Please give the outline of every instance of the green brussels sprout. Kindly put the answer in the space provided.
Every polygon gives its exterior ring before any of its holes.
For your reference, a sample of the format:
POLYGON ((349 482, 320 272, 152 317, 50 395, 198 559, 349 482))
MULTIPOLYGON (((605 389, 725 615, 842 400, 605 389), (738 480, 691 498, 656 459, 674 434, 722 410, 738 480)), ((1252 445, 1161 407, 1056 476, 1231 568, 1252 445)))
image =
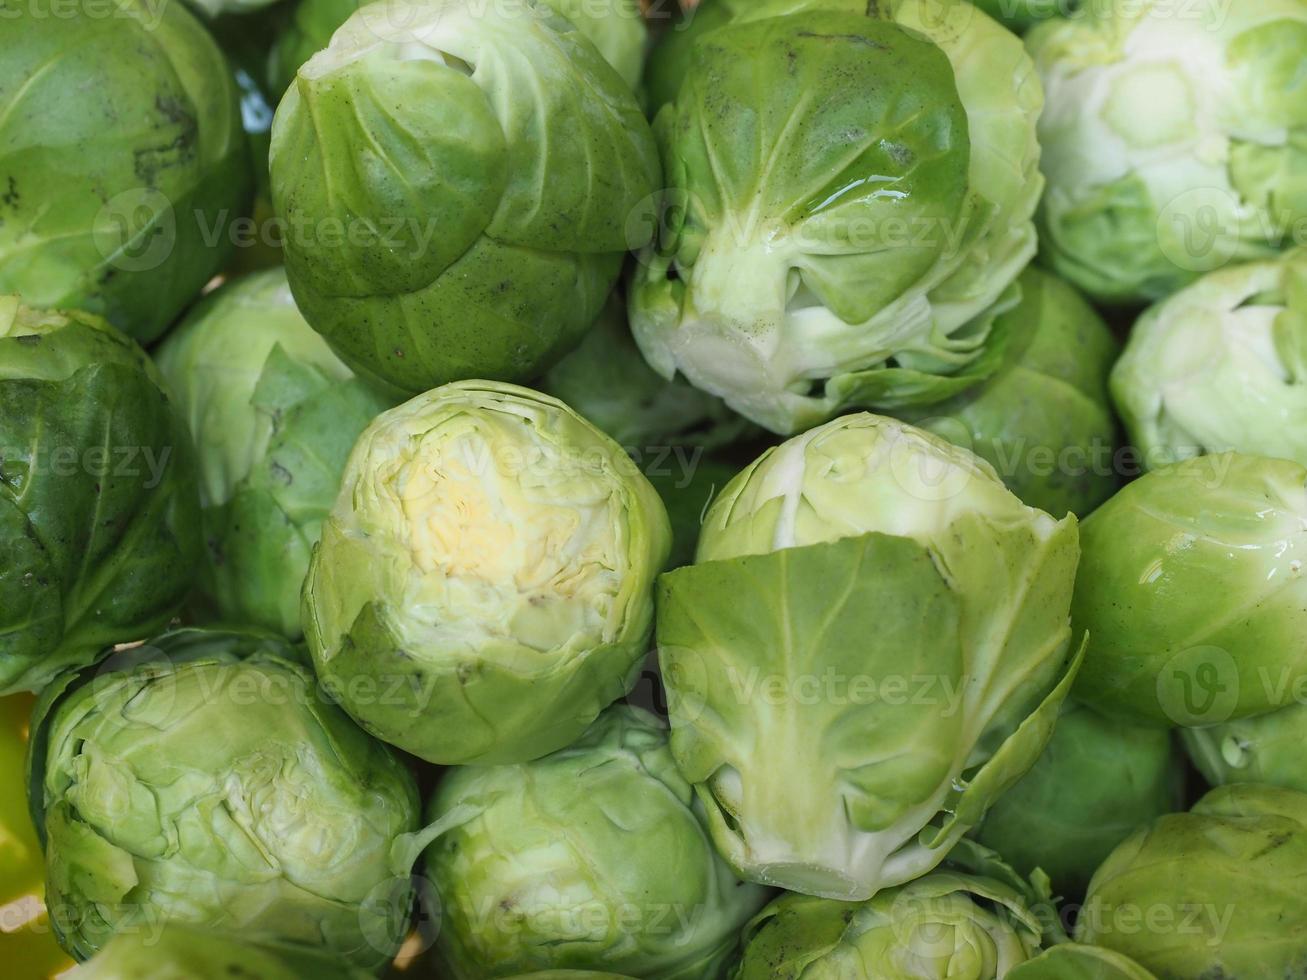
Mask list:
POLYGON ((306 318, 358 374, 369 374, 411 394, 448 381, 478 377, 505 380, 532 379, 579 342, 600 311, 619 273, 625 249, 645 244, 629 227, 629 217, 660 181, 654 140, 630 90, 573 24, 534 0, 504 8, 455 0, 386 0, 361 7, 301 69, 275 114, 270 159, 274 206, 288 227, 284 251, 291 288, 306 318))
POLYGON ((1307 768, 1303 760, 1303 749, 1307 741, 1307 689, 1301 681, 1291 696, 1296 699, 1286 706, 1270 713, 1203 728, 1182 730, 1181 735, 1189 756, 1208 782, 1215 786, 1231 783, 1264 783, 1307 792, 1307 768))
POLYGON ((510 980, 632 980, 632 978, 617 974, 583 970, 549 970, 522 974, 510 980))
POLYGON ((1123 355, 1112 373, 1111 390, 1133 444, 1139 448, 1144 464, 1153 467, 1210 452, 1234 451, 1291 459, 1307 465, 1307 251, 1297 251, 1278 260, 1233 267, 1210 274, 1147 312, 1133 328, 1123 355))
POLYGON ((176 631, 77 675, 65 674, 45 691, 34 713, 28 799, 46 851, 47 899, 60 945, 81 960, 96 954, 116 932, 141 932, 172 922, 237 934, 248 942, 308 945, 361 969, 375 969, 394 957, 406 932, 412 899, 411 868, 392 865, 391 848, 418 825, 419 809, 415 779, 398 757, 359 730, 319 689, 299 650, 273 634, 193 630, 176 631))
POLYGON ((1300 176, 1307 119, 1298 76, 1307 39, 1307 1, 1282 0, 1229 4, 1145 0, 1136 3, 1090 2, 1078 16, 1037 25, 1026 40, 1046 91, 1046 106, 1038 125, 1047 187, 1038 218, 1044 256, 1054 269, 1099 301, 1126 303, 1162 299, 1202 274, 1235 262, 1270 256, 1292 243, 1307 214, 1307 190, 1300 176))
POLYGON ((947 0, 765 0, 741 7, 728 25, 700 31, 690 47, 688 72, 674 102, 662 108, 655 123, 668 183, 661 240, 644 251, 630 294, 632 329, 650 365, 667 378, 678 372, 752 420, 780 434, 801 431, 855 405, 896 409, 943 400, 995 372, 1001 360, 993 319, 1017 300, 1011 285, 1035 253, 1033 214, 1041 188, 1034 126, 1043 98, 1020 40, 970 5, 947 0))
POLYGON ((136 640, 168 625, 190 589, 201 549, 194 457, 185 425, 162 387, 162 379, 141 348, 96 316, 79 312, 36 312, 21 305, 17 297, 0 296, 0 556, 0 694, 39 690, 62 669, 89 663, 105 646, 136 640))
POLYGON ((320 676, 367 730, 428 761, 441 764, 522 762, 571 744, 607 706, 632 688, 647 650, 653 615, 652 585, 669 552, 671 531, 659 496, 619 446, 558 400, 514 385, 472 381, 443 386, 379 416, 362 435, 347 465, 340 494, 312 557, 304 594, 304 627, 320 676))
POLYGON ((1075 517, 1059 520, 1019 503, 983 460, 906 424, 863 413, 843 417, 770 450, 731 482, 707 511, 695 565, 662 576, 658 594, 658 642, 671 713, 673 754, 705 805, 718 849, 746 879, 824 897, 859 901, 932 870, 1001 793, 1033 765, 1047 742, 1076 668, 1066 666, 1071 639, 1068 611, 1079 550, 1075 517))
POLYGON ((1301 975, 1307 963, 1303 881, 1307 879, 1307 795, 1295 791, 1253 784, 1223 786, 1210 792, 1187 813, 1167 815, 1135 833, 1112 854, 1095 875, 1086 904, 1077 921, 1076 941, 1112 949, 1133 959, 1161 978, 1287 978, 1301 975))
MULTIPOLYGON (((647 35, 638 0, 548 0, 548 6, 571 21, 633 90, 640 80, 647 35)), ((275 92, 282 93, 293 83, 296 73, 313 55, 327 47, 332 36, 359 7, 372 0, 298 0, 290 24, 278 38, 272 52, 269 73, 270 83, 275 92)), ((501 10, 516 6, 515 15, 526 17, 539 16, 522 0, 499 0, 501 10)), ((473 11, 485 6, 484 0, 457 0, 473 11)))
POLYGON ((623 446, 642 454, 653 447, 692 446, 702 449, 718 448, 740 439, 749 429, 749 424, 714 397, 678 379, 667 381, 648 366, 631 337, 622 305, 612 299, 583 341, 540 379, 539 388, 565 402, 623 446))
POLYGON ((394 403, 355 377, 299 315, 281 268, 231 282, 204 300, 158 350, 158 365, 184 412, 200 452, 201 493, 208 550, 200 585, 223 619, 260 625, 296 639, 301 635, 300 602, 311 551, 338 492, 342 472, 354 442, 374 417, 394 403))
POLYGON ((1075 628, 1089 633, 1089 648, 1077 685, 1077 696, 1100 711, 1155 726, 1205 726, 1261 714, 1285 705, 1307 677, 1307 654, 1301 639, 1307 632, 1307 545, 1301 534, 1307 523, 1307 468, 1290 461, 1230 453, 1200 457, 1152 471, 1127 486, 1083 523, 1082 556, 1072 611, 1075 628))
POLYGON ((1102 319, 1076 291, 1057 278, 1032 267, 1020 277, 1022 303, 995 322, 1006 341, 1003 367, 988 381, 947 401, 900 414, 906 419, 972 451, 993 465, 1008 487, 1027 504, 1052 514, 1087 514, 1112 495, 1118 484, 1112 460, 1117 431, 1106 384, 1119 345, 1102 319))
POLYGON ((1007 980, 1158 980, 1153 974, 1126 957, 1105 948, 1073 944, 1062 944, 1051 948, 1039 956, 1020 965, 1007 975, 1007 980))
POLYGON ((465 767, 449 772, 431 802, 426 871, 442 898, 443 920, 435 951, 450 980, 487 980, 536 969, 592 969, 634 974, 649 980, 712 980, 722 976, 738 945, 740 929, 768 899, 766 890, 740 882, 714 850, 691 786, 680 776, 669 749, 665 724, 643 710, 619 704, 603 714, 575 744, 544 758, 515 766, 465 767))
POLYGON ((743 958, 733 974, 733 980, 880 980, 887 977, 897 980, 998 980, 1039 951, 1046 926, 1042 916, 1051 911, 1046 898, 991 858, 973 872, 962 862, 956 867, 939 869, 906 884, 880 892, 865 902, 849 903, 797 894, 782 895, 761 912, 745 929, 743 958), (985 874, 990 870, 1008 872, 996 878, 985 874))
POLYGON ((1079 703, 1067 702, 1047 747, 1032 769, 991 807, 975 836, 980 842, 1002 854, 1019 873, 1029 874, 1038 869, 1047 874, 1060 895, 1082 897, 1095 870, 1115 847, 1139 827, 1180 807, 1180 768, 1171 738, 1167 730, 1123 724, 1105 718, 1079 703))
POLYGON ((150 931, 143 929, 116 934, 93 959, 66 974, 68 980, 307 980, 369 980, 373 974, 352 967, 313 950, 255 944, 233 936, 207 932, 175 924, 167 924, 150 931))
POLYGON ((233 244, 223 224, 242 213, 249 190, 251 171, 235 85, 223 55, 205 29, 179 3, 152 4, 142 0, 113 0, 108 12, 86 3, 67 6, 57 15, 17 0, 3 0, 0 7, 6 37, 0 49, 0 119, 8 123, 0 132, 0 293, 18 293, 34 308, 67 307, 97 312, 143 343, 159 336, 226 261, 233 244))

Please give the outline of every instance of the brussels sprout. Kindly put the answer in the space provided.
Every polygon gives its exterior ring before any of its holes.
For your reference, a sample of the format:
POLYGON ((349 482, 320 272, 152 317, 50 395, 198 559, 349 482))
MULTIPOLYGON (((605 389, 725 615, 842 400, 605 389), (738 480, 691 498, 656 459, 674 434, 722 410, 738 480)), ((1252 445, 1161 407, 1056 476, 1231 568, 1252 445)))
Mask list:
POLYGON ((304 626, 320 676, 364 727, 425 760, 441 764, 520 762, 556 751, 576 739, 606 706, 632 688, 646 651, 652 620, 652 583, 670 551, 670 529, 662 501, 619 446, 556 399, 510 385, 471 381, 443 386, 382 415, 364 432, 347 465, 340 494, 313 555, 304 595, 304 626))
POLYGON ((26 694, 0 699, 0 869, 0 958, 7 976, 29 980, 56 977, 71 965, 52 937, 46 910, 42 902, 43 873, 40 847, 27 809, 24 782, 24 758, 26 750, 26 735, 33 699, 26 694))
POLYGON ((665 380, 648 366, 631 337, 622 306, 611 299, 599 319, 578 347, 547 372, 540 381, 540 389, 564 401, 623 446, 643 453, 655 447, 690 445, 703 449, 717 448, 739 439, 751 427, 718 399, 680 380, 665 380))
POLYGON ((1290 459, 1307 465, 1307 252, 1299 251, 1278 260, 1240 266, 1213 273, 1148 311, 1133 328, 1123 356, 1112 372, 1112 393, 1133 443, 1141 450, 1144 464, 1155 467, 1208 452, 1236 451, 1290 459))
POLYGON ((1070 944, 1061 944, 1050 949, 1039 956, 1020 965, 1007 975, 1007 980, 1157 980, 1154 975, 1130 959, 1112 951, 1098 947, 1070 944))
POLYGON ((1301 700, 1307 692, 1301 683, 1290 695, 1299 699, 1276 711, 1205 728, 1182 730, 1182 737, 1190 757, 1211 785, 1251 782, 1266 783, 1307 792, 1307 773, 1303 753, 1307 740, 1307 702, 1301 700))
POLYGON ((1032 217, 1041 187, 1034 123, 1042 102, 1039 84, 1018 39, 973 7, 944 0, 806 0, 763 0, 739 9, 732 23, 699 32, 689 51, 689 70, 673 104, 663 107, 655 123, 669 185, 661 241, 645 251, 630 296, 633 332, 650 364, 667 378, 679 372, 747 417, 778 433, 798 432, 854 405, 900 408, 942 400, 971 386, 1000 366, 992 319, 1016 300, 1012 282, 1036 251, 1032 217))
MULTIPOLYGON (((548 0, 548 6, 571 21, 632 89, 639 81, 643 64, 647 33, 637 0, 548 0)), ((327 47, 332 35, 361 6, 371 0, 298 0, 291 23, 278 39, 271 55, 269 78, 274 91, 282 93, 291 85, 299 68, 315 54, 327 47)), ((518 17, 541 16, 523 0, 499 0, 501 10, 511 9, 518 17)), ((483 0, 457 0, 474 12, 486 6, 483 0)))
POLYGON ((409 867, 392 866, 391 849, 402 835, 415 831, 419 812, 415 781, 398 757, 363 733, 319 691, 297 649, 271 634, 181 630, 78 675, 65 674, 44 692, 34 715, 29 797, 46 852, 48 898, 60 944, 81 960, 94 955, 117 931, 141 932, 172 922, 235 933, 250 942, 291 943, 318 948, 340 961, 372 970, 393 957, 405 933, 412 896, 409 867))
POLYGON ((442 898, 443 920, 435 949, 451 980, 488 980, 534 969, 567 968, 609 970, 653 980, 713 980, 720 977, 738 945, 740 928, 768 898, 765 890, 741 883, 715 852, 692 789, 676 770, 662 721, 639 709, 619 704, 608 711, 572 746, 536 761, 515 766, 467 767, 450 771, 431 802, 427 872, 442 898))
POLYGON ((0 293, 15 292, 34 307, 73 307, 101 314, 142 342, 156 338, 224 264, 232 246, 223 224, 242 213, 249 188, 250 169, 235 85, 222 54, 203 27, 180 4, 114 0, 108 13, 89 4, 69 4, 57 15, 17 0, 2 0, 5 41, 0 47, 0 216, 0 293))
POLYGON ((1270 256, 1290 243, 1307 214, 1307 194, 1300 175, 1307 120, 1300 76, 1302 52, 1307 46, 1307 1, 1283 0, 1230 4, 1145 0, 1137 3, 1091 2, 1077 18, 1052 20, 1033 29, 1027 43, 1043 81, 1047 103, 1038 126, 1048 187, 1040 211, 1040 239, 1047 259, 1057 271, 1099 300, 1126 303, 1163 298, 1202 274, 1235 261, 1270 256))
POLYGON ((1075 669, 1065 668, 1071 637, 1067 614, 1078 555, 1076 521, 1070 516, 1060 522, 1019 502, 982 460, 923 431, 866 413, 841 418, 769 451, 728 485, 707 512, 695 565, 663 575, 659 585, 658 644, 671 711, 673 753, 705 805, 718 849, 745 878, 810 894, 857 901, 930 871, 980 818, 991 802, 1033 765, 1049 738, 1075 669))
POLYGON ((533 0, 505 7, 452 0, 385 0, 362 7, 300 71, 275 114, 270 157, 274 206, 288 226, 285 254, 290 283, 304 316, 358 373, 369 373, 402 391, 419 392, 447 381, 476 377, 512 380, 532 379, 578 342, 604 305, 627 248, 644 244, 627 219, 660 181, 656 147, 631 91, 570 22, 533 0))
POLYGON ((301 635, 300 598, 311 550, 335 498, 349 452, 368 422, 394 402, 355 378, 300 316, 281 270, 275 269, 232 282, 207 298, 161 346, 157 363, 183 409, 200 452, 201 488, 208 552, 201 578, 202 588, 224 619, 261 625, 295 638, 301 635))
POLYGON ((791 893, 775 900, 751 922, 744 933, 745 952, 732 980, 795 980, 827 977, 842 980, 880 980, 884 978, 934 980, 998 980, 1039 951, 1045 925, 1037 912, 1048 912, 1043 898, 1010 874, 997 879, 960 868, 940 869, 907 884, 880 892, 868 901, 853 904, 791 893))
POLYGON ((1307 577, 1302 572, 1307 553, 1307 468, 1289 461, 1229 453, 1198 458, 1152 471, 1122 490, 1083 524, 1083 553, 1073 604, 1074 627, 1089 633, 1089 649, 1078 681, 1077 696, 1101 711, 1153 725, 1203 726, 1261 714, 1286 704, 1307 677, 1307 577))
POLYGON ((1048 874, 1061 895, 1082 896, 1094 871, 1117 845, 1139 827, 1180 807, 1180 769, 1168 731, 1123 724, 1106 719, 1080 704, 1067 701, 1047 749, 1032 769, 991 807, 975 837, 1001 854, 1021 873, 1030 874, 1037 868, 1048 874))
POLYGON ((549 970, 520 975, 510 980, 631 980, 633 979, 618 974, 581 970, 549 970))
POLYGON ((232 936, 211 933, 170 923, 149 932, 142 929, 115 935, 93 959, 67 974, 68 980, 309 980, 369 980, 373 975, 308 949, 254 944, 232 936))
POLYGON ((1107 389, 1107 378, 1119 348, 1108 327, 1083 298, 1064 282, 1032 267, 1021 276, 1022 303, 995 323, 1007 342, 1003 366, 993 379, 947 401, 900 414, 916 424, 973 451, 994 466, 1008 487, 1024 502, 1052 514, 1088 514, 1112 494, 1117 484, 1112 457, 1117 432, 1107 389))
POLYGON ((159 374, 137 345, 95 316, 79 312, 41 313, 22 307, 16 297, 0 296, 0 562, 0 694, 39 690, 63 668, 89 663, 105 646, 138 639, 167 625, 189 591, 201 547, 193 450, 183 422, 163 390, 159 374))
POLYGON ((1301 975, 1307 963, 1303 881, 1307 879, 1307 795, 1273 787, 1245 784, 1216 788, 1185 814, 1167 815, 1137 832, 1113 853, 1093 878, 1088 901, 1077 922, 1077 941, 1117 950, 1163 978, 1285 978, 1301 975))

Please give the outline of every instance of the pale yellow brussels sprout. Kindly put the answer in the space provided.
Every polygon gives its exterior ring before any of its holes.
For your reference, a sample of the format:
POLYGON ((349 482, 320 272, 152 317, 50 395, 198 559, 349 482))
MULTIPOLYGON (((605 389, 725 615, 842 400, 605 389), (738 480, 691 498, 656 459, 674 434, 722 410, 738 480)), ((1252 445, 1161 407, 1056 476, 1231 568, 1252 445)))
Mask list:
POLYGON ((441 764, 519 762, 551 753, 576 739, 606 706, 632 688, 647 650, 653 615, 652 581, 667 559, 671 537, 667 514, 656 492, 621 447, 561 402, 526 388, 469 380, 435 389, 379 416, 362 435, 345 470, 342 488, 312 559, 304 595, 304 624, 320 676, 364 728, 429 761, 441 764))

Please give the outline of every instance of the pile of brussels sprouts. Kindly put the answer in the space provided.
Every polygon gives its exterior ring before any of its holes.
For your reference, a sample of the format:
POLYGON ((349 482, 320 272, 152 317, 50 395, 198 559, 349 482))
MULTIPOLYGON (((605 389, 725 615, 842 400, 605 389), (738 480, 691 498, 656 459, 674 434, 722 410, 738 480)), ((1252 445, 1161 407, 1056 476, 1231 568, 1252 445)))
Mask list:
POLYGON ((1307 971, 1307 0, 203 0, 0 0, 0 972, 13 980, 497 980, 1293 980, 1307 971))

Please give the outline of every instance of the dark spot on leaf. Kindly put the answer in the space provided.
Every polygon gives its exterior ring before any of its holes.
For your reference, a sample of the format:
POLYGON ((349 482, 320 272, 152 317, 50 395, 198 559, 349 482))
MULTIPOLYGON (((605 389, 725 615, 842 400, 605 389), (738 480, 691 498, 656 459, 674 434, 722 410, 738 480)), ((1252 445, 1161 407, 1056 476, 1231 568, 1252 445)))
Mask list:
POLYGON ((798 32, 797 36, 825 41, 841 41, 858 44, 880 50, 886 50, 886 46, 870 38, 854 34, 828 34, 812 32, 798 32))

